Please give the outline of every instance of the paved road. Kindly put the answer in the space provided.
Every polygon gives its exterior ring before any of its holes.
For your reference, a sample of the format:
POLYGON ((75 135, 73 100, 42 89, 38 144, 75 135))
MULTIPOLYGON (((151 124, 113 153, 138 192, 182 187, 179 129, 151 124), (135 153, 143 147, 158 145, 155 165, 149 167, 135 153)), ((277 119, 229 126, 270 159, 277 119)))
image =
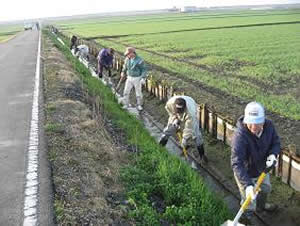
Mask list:
MULTIPOLYGON (((5 43, 0 44, 0 226, 19 225, 23 225, 24 215, 24 188, 25 182, 30 125, 31 120, 34 86, 39 36, 38 31, 26 31, 9 41, 5 43)), ((38 224, 43 225, 53 225, 51 183, 48 163, 46 157, 42 136, 40 136, 39 155, 39 181, 37 214, 38 224)))

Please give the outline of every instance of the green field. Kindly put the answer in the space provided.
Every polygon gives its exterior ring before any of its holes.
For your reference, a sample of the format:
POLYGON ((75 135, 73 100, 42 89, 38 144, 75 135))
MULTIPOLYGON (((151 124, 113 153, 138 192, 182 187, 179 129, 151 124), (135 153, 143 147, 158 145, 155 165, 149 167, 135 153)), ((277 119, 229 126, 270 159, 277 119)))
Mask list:
POLYGON ((174 13, 170 14, 128 17, 114 17, 82 21, 62 22, 58 25, 67 32, 74 33, 84 37, 93 38, 103 45, 113 47, 122 53, 127 45, 134 46, 138 49, 138 53, 150 63, 163 67, 181 76, 198 80, 208 86, 220 89, 234 96, 238 96, 246 100, 256 100, 261 102, 270 110, 279 114, 296 120, 300 120, 300 38, 299 34, 300 22, 300 10, 282 10, 278 11, 249 11, 220 13, 216 12, 210 13, 206 12, 190 14, 174 13))
POLYGON ((20 25, 0 25, 0 43, 5 41, 11 38, 12 37, 18 32, 22 30, 22 26, 20 25))

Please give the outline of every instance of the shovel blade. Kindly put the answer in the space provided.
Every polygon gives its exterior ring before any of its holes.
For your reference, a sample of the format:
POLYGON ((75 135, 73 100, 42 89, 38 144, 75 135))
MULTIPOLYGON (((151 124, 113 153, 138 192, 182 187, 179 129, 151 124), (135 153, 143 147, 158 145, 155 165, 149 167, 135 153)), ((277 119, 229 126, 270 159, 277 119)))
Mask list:
POLYGON ((238 223, 235 225, 233 223, 233 221, 229 220, 228 220, 221 225, 221 226, 246 226, 244 224, 238 223))

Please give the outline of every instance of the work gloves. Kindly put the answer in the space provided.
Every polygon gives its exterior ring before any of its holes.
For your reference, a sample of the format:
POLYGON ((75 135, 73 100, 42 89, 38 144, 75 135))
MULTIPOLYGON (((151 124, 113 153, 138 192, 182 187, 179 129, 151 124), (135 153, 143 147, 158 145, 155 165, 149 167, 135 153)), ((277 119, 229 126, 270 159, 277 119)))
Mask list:
POLYGON ((165 146, 166 145, 168 141, 168 137, 167 136, 163 134, 160 139, 159 142, 159 143, 161 146, 165 146))
POLYGON ((123 72, 121 72, 121 78, 125 79, 127 75, 123 72))
POLYGON ((246 195, 246 197, 247 199, 250 195, 251 199, 251 200, 255 200, 256 199, 256 195, 254 190, 254 186, 252 185, 250 185, 246 187, 245 191, 246 195))
POLYGON ((268 156, 267 159, 266 164, 266 168, 275 167, 277 164, 277 160, 275 155, 273 154, 272 154, 268 156))
POLYGON ((181 146, 183 149, 187 149, 188 148, 187 144, 187 140, 184 138, 183 137, 181 144, 181 146))
POLYGON ((175 128, 177 129, 175 130, 179 130, 180 128, 180 120, 176 118, 175 118, 172 123, 172 126, 175 128))

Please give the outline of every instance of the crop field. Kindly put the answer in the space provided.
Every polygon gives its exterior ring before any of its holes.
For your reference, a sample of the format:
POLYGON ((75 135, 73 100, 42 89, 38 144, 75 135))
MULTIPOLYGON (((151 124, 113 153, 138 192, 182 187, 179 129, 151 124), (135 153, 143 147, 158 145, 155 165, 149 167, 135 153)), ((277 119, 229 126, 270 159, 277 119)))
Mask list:
POLYGON ((13 36, 18 32, 21 30, 22 30, 22 26, 18 25, 3 25, 1 26, 0 24, 0 43, 11 38, 13 36))
POLYGON ((198 81, 210 87, 218 89, 233 96, 237 96, 245 100, 256 100, 262 102, 268 110, 291 119, 300 120, 300 63, 300 41, 299 31, 300 23, 300 10, 281 10, 279 11, 256 11, 228 12, 224 13, 216 12, 211 13, 205 12, 190 14, 181 14, 177 13, 145 16, 118 17, 67 22, 60 22, 59 26, 68 32, 77 34, 83 37, 93 39, 105 46, 113 47, 118 51, 123 52, 126 46, 133 46, 137 48, 137 52, 149 63, 166 69, 183 77, 198 81))
POLYGON ((298 21, 299 23, 300 11, 294 10, 292 11, 256 12, 246 11, 248 12, 216 13, 208 13, 178 14, 165 14, 159 15, 139 16, 117 17, 106 17, 102 19, 77 20, 71 21, 64 21, 57 23, 60 27, 71 31, 83 37, 110 36, 131 35, 138 34, 142 35, 147 34, 185 30, 201 29, 236 26, 257 25, 264 23, 286 23, 298 21))

